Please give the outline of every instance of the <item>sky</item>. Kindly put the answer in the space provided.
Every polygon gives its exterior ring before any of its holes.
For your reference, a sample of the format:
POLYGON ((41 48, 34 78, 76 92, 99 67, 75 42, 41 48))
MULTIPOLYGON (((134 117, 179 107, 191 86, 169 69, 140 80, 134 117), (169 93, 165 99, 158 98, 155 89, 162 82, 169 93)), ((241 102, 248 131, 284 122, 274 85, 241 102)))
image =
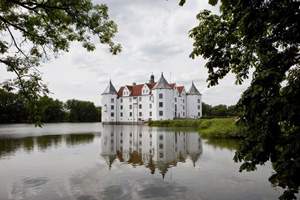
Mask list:
MULTIPOLYGON (((206 80, 208 76, 207 69, 204 67, 206 62, 201 56, 194 59, 188 58, 193 48, 193 40, 188 36, 188 32, 198 24, 196 17, 200 10, 206 9, 211 10, 215 13, 218 13, 218 7, 209 5, 207 0, 188 0, 183 7, 178 5, 180 0, 125 0, 93 0, 94 3, 100 4, 104 3, 108 5, 110 18, 118 25, 118 32, 113 41, 122 45, 122 52, 117 55, 111 55, 107 45, 100 44, 96 37, 92 37, 92 42, 96 43, 96 50, 92 52, 87 52, 80 43, 72 43, 69 52, 63 52, 55 60, 54 58, 42 64, 40 70, 44 80, 51 92, 50 97, 66 102, 69 99, 75 99, 94 102, 96 106, 101 106, 101 94, 111 80, 117 91, 122 85, 130 85, 134 82, 138 84, 142 84, 149 81, 151 74, 155 75, 155 81, 158 80, 162 72, 168 82, 176 82, 177 86, 184 85, 187 91, 193 82, 201 94, 204 102, 214 106, 220 104, 232 105, 236 104, 242 93, 249 86, 250 80, 246 81, 242 86, 235 85, 235 74, 230 74, 219 82, 218 86, 208 88, 206 80)), ((0 72, 0 81, 10 76, 1 67, 0 72)))

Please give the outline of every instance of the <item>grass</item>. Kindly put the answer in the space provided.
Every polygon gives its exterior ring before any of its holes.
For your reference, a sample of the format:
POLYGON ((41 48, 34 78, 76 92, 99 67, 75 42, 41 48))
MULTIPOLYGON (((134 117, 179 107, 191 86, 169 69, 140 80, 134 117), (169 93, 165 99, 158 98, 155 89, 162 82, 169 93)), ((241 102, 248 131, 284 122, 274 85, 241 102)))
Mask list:
POLYGON ((219 138, 243 138, 243 127, 240 127, 236 126, 235 122, 235 118, 216 118, 214 119, 181 119, 169 120, 155 121, 151 121, 147 124, 150 126, 169 127, 197 127, 199 130, 200 134, 206 137, 219 138))

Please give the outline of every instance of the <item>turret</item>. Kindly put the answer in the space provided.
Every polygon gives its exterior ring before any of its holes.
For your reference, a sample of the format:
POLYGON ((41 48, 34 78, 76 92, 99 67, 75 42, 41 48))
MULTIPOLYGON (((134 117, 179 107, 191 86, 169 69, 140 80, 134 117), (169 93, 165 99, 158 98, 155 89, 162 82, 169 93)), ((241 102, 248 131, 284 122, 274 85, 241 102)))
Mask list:
POLYGON ((201 94, 195 86, 193 82, 192 81, 192 85, 190 88, 187 93, 187 118, 198 118, 202 117, 202 96, 201 94))
POLYGON ((115 124, 117 120, 117 100, 118 94, 115 88, 111 82, 111 80, 103 93, 101 94, 102 96, 102 124, 115 124))
POLYGON ((160 78, 152 89, 152 93, 154 98, 154 113, 153 120, 164 120, 173 119, 174 117, 174 112, 173 110, 174 102, 173 90, 162 74, 160 78))
POLYGON ((150 82, 150 84, 155 82, 153 73, 150 77, 149 84, 150 82))

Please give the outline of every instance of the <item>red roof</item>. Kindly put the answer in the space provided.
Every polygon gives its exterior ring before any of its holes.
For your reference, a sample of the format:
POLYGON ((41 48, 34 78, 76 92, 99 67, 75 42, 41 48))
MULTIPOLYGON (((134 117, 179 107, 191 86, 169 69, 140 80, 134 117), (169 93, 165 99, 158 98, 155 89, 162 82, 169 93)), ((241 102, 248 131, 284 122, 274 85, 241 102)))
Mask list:
POLYGON ((121 97, 123 96, 123 91, 125 87, 123 86, 119 89, 118 94, 118 96, 121 97))
MULTIPOLYGON (((123 86, 119 89, 118 94, 119 97, 123 97, 123 92, 125 87, 129 88, 127 89, 132 93, 128 96, 141 96, 142 94, 142 89, 145 84, 151 89, 156 85, 156 82, 152 83, 149 83, 141 84, 133 86, 128 86, 130 85, 123 86)), ((178 89, 179 94, 181 94, 184 88, 184 86, 177 86, 177 91, 178 89)), ((174 88, 176 84, 177 83, 173 83, 169 85, 171 86, 173 90, 174 88)), ((151 94, 150 91, 149 94, 151 94)))
POLYGON ((174 89, 174 88, 176 84, 177 83, 173 83, 169 85, 172 87, 170 88, 174 89))
POLYGON ((182 93, 184 86, 178 86, 177 89, 180 95, 182 93))
MULTIPOLYGON (((140 85, 128 86, 130 85, 123 86, 119 89, 118 94, 119 97, 123 97, 123 92, 125 87, 127 87, 131 93, 129 96, 141 96, 142 94, 142 89, 145 84, 138 84, 140 85)), ((155 85, 156 83, 146 83, 146 84, 151 90, 155 85)), ((150 95, 150 90, 149 93, 150 95)))

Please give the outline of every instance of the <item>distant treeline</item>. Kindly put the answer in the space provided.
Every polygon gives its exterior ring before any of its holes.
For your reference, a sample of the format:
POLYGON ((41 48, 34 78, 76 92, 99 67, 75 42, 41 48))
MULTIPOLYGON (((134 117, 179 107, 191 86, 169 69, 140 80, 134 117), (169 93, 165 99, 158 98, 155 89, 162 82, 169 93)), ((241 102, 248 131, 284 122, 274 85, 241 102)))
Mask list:
POLYGON ((202 102, 202 116, 205 117, 217 117, 234 116, 238 116, 240 112, 236 107, 236 105, 227 106, 222 104, 216 106, 212 106, 207 104, 204 102, 202 102))
MULTIPOLYGON (((44 96, 39 98, 38 102, 36 104, 38 113, 36 113, 42 123, 53 122, 101 122, 101 108, 95 106, 92 102, 76 100, 75 99, 69 100, 65 103, 58 100, 55 100, 47 96, 44 96)), ((0 123, 25 123, 32 122, 31 117, 31 112, 30 107, 26 99, 20 95, 0 89, 0 123)))

